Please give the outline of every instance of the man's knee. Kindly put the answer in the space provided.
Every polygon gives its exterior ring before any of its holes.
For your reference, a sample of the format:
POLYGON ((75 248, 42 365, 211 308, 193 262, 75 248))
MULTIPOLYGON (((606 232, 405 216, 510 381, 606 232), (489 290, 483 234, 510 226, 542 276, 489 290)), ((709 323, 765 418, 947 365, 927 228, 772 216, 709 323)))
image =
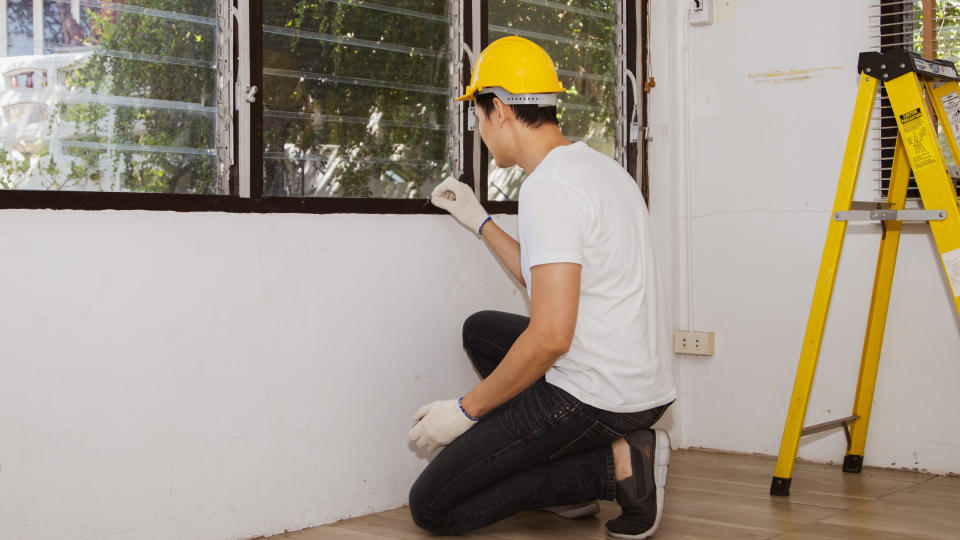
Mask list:
POLYGON ((442 518, 442 512, 438 512, 433 508, 431 504, 434 494, 422 488, 419 483, 415 483, 410 491, 409 498, 409 505, 412 518, 415 524, 421 528, 433 534, 441 534, 443 521, 442 518))
POLYGON ((462 331, 463 347, 469 349, 469 341, 471 337, 484 334, 484 330, 489 327, 491 323, 499 313, 495 311, 486 310, 472 314, 464 321, 462 331))

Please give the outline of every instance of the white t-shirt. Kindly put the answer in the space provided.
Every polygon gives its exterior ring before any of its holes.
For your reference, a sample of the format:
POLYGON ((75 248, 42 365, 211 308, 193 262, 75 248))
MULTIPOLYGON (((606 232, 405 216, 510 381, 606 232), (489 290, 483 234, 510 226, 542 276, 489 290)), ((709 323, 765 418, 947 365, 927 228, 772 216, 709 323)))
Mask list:
POLYGON ((521 251, 521 270, 529 292, 532 285, 530 271, 532 266, 564 262, 581 264, 582 269, 578 317, 571 347, 545 374, 548 382, 565 390, 584 403, 613 412, 638 412, 671 402, 677 395, 669 364, 673 356, 664 294, 660 283, 648 227, 649 215, 641 193, 633 179, 612 159, 580 142, 553 149, 522 184, 519 201, 519 240, 521 251))

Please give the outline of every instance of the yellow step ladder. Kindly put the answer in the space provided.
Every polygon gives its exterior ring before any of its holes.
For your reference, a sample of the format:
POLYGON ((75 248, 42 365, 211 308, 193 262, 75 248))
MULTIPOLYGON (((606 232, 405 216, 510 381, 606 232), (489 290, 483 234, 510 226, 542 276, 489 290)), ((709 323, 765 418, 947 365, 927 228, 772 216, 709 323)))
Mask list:
POLYGON ((925 59, 909 50, 861 53, 858 66, 860 80, 855 109, 847 141, 839 181, 779 453, 770 491, 772 495, 788 496, 800 437, 842 426, 847 436, 847 449, 843 464, 843 472, 860 472, 861 468, 902 225, 902 221, 925 221, 929 224, 959 311, 960 305, 960 213, 956 189, 948 173, 932 116, 938 117, 955 161, 960 165, 960 147, 956 138, 960 133, 960 78, 953 62, 925 59), (803 426, 848 221, 881 221, 882 235, 852 416, 807 427, 803 426), (884 86, 899 129, 897 137, 886 203, 854 203, 853 195, 879 84, 884 86), (911 170, 926 210, 908 210, 904 208, 911 170))

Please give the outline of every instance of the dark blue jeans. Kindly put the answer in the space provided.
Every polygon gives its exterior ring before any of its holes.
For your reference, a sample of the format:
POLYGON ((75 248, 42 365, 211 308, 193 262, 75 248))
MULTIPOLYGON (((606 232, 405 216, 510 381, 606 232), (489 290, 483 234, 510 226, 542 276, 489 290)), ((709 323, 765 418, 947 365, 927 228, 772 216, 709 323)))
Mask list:
MULTIPOLYGON (((423 529, 438 534, 456 534, 486 526, 525 510, 578 503, 594 499, 615 499, 616 487, 612 442, 637 429, 648 428, 662 416, 668 405, 637 413, 616 413, 602 410, 583 403, 542 378, 514 398, 480 419, 478 423, 442 450, 424 470, 411 488, 409 502, 414 522, 423 529)), ((468 318, 463 327, 463 345, 480 376, 485 378, 494 370, 530 321, 526 316, 484 310, 468 318)))

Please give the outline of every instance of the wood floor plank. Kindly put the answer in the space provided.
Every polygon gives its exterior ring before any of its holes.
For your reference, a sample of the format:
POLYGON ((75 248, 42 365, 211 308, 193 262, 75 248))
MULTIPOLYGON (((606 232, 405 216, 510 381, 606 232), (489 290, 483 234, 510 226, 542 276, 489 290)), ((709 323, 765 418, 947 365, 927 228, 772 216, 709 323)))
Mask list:
MULTIPOLYGON (((734 496, 764 500, 770 499, 769 484, 763 484, 705 479, 701 477, 672 475, 671 473, 668 486, 672 489, 687 489, 709 493, 734 496)), ((789 502, 835 509, 849 509, 874 499, 870 498, 846 496, 842 494, 826 493, 813 493, 809 491, 799 490, 790 496, 789 502)))
POLYGON ((838 509, 794 503, 777 498, 768 497, 764 499, 706 492, 690 489, 671 487, 668 481, 669 496, 667 510, 673 515, 694 516, 699 519, 721 524, 725 523, 768 533, 768 537, 783 533, 826 518, 837 513, 838 509))
POLYGON ((942 519, 942 514, 936 519, 911 514, 896 505, 882 501, 875 501, 856 509, 839 514, 823 521, 827 524, 843 526, 852 530, 865 531, 877 535, 881 533, 897 535, 901 538, 926 538, 948 540, 956 540, 960 535, 960 525, 956 520, 942 519))
MULTIPOLYGON (((723 463, 728 467, 738 467, 769 469, 769 474, 772 478, 777 458, 773 456, 750 454, 727 453, 715 450, 695 449, 674 450, 674 455, 683 455, 687 463, 712 462, 714 456, 722 456, 723 463)), ((870 467, 864 467, 861 475, 867 477, 919 483, 936 477, 938 475, 916 471, 901 469, 889 469, 870 467)), ((819 472, 840 471, 841 464, 824 464, 799 460, 795 463, 794 471, 805 472, 819 472)))
MULTIPOLYGON (((922 477, 904 470, 901 479, 892 479, 887 475, 876 475, 872 469, 859 474, 842 473, 840 466, 820 466, 814 467, 801 467, 796 469, 793 476, 790 499, 797 502, 823 505, 841 508, 850 507, 861 502, 886 496, 916 484, 919 478, 930 479, 929 475, 922 477), (843 497, 851 500, 844 502, 843 497)), ((670 478, 702 478, 715 481, 756 486, 768 495, 773 472, 773 460, 758 456, 734 456, 729 460, 722 458, 723 467, 717 467, 716 458, 696 453, 687 453, 670 468, 670 478)))
POLYGON ((954 506, 960 508, 960 477, 954 476, 950 477, 946 476, 936 477, 905 491, 905 493, 916 493, 922 496, 936 497, 947 501, 951 501, 954 506))
POLYGON ((931 480, 824 520, 826 524, 842 526, 853 529, 867 530, 877 534, 896 534, 903 538, 931 538, 955 540, 960 537, 960 478, 940 477, 931 480))
MULTIPOLYGON (((861 474, 843 474, 838 465, 797 464, 790 496, 783 498, 769 496, 769 485, 775 459, 770 457, 688 450, 674 452, 668 480, 664 518, 656 540, 742 539, 755 540, 871 539, 884 540, 904 538, 959 539, 960 532, 960 478, 936 476, 917 472, 865 468, 861 474)), ((602 525, 619 514, 619 507, 611 501, 601 501, 599 515, 569 521, 547 512, 523 512, 505 521, 459 537, 468 540, 598 540, 607 538, 602 525)), ((437 538, 414 526, 407 507, 395 509, 310 529, 274 536, 269 540, 372 540, 385 538, 399 540, 433 540, 437 538)))
POLYGON ((818 522, 784 534, 776 537, 776 540, 904 540, 904 535, 897 533, 892 533, 875 530, 860 529, 853 527, 818 522))

